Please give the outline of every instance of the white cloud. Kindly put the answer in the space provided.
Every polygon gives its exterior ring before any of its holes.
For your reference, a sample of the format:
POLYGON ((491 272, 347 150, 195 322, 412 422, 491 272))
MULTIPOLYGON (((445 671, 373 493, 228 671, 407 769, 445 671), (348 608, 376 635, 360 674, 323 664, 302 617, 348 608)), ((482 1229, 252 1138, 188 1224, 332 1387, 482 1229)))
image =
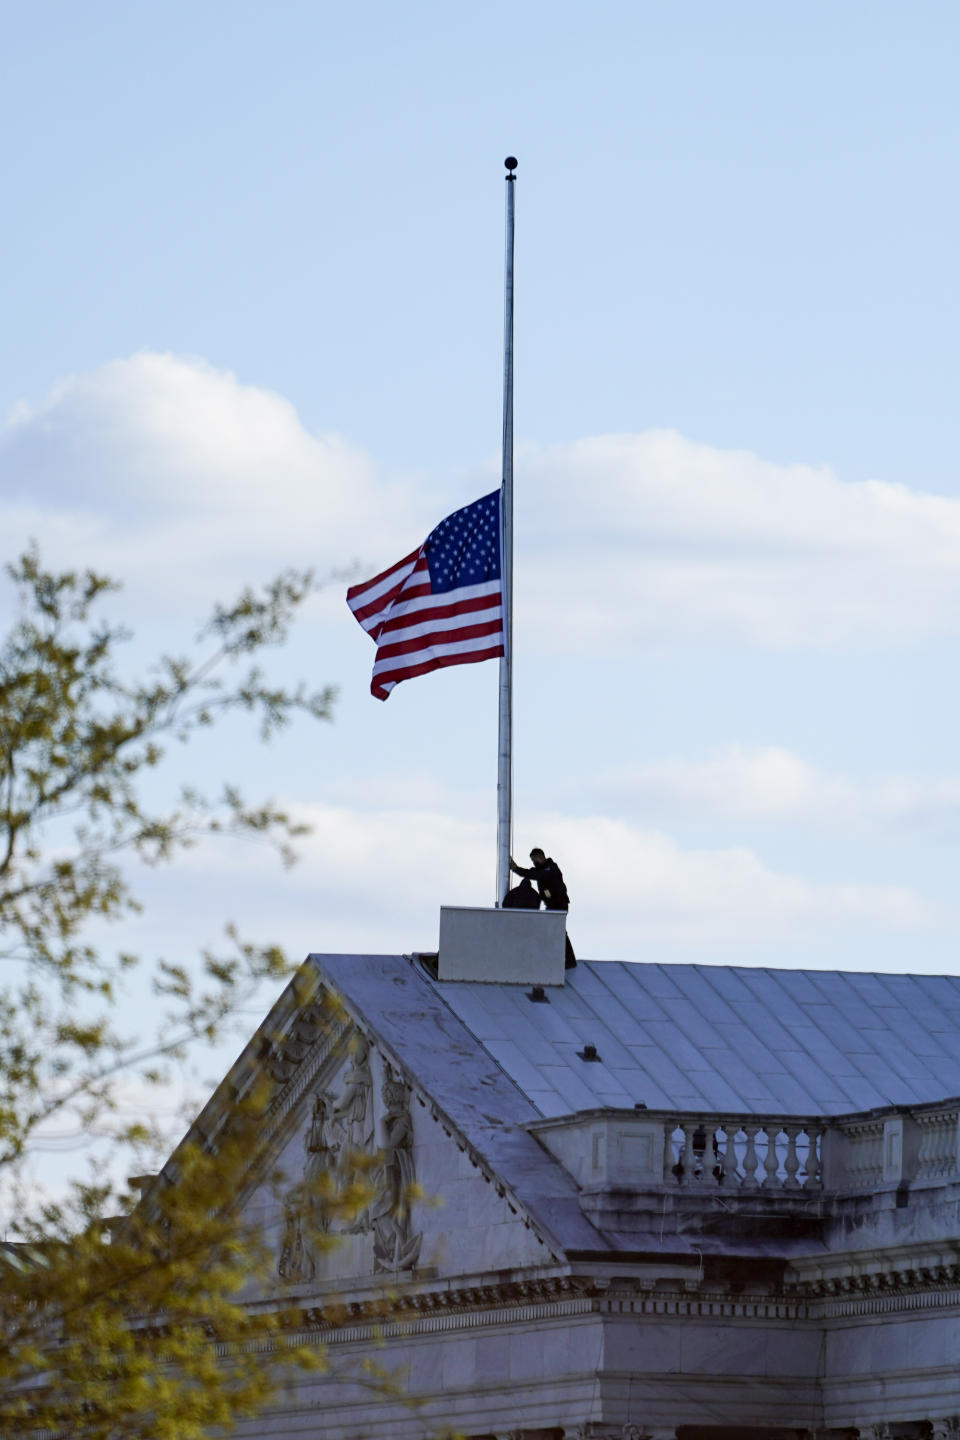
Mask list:
MULTIPOLYGON (((517 459, 517 593, 521 638, 562 649, 622 653, 638 643, 720 635, 770 646, 870 643, 960 629, 960 502, 877 481, 846 485, 826 467, 772 464, 746 452, 721 451, 666 431, 589 438, 563 446, 525 450, 517 459)), ((133 608, 146 596, 172 610, 187 609, 289 563, 343 566, 359 556, 370 566, 388 563, 420 541, 450 505, 419 480, 384 477, 365 453, 335 436, 310 434, 287 399, 192 359, 148 352, 63 380, 39 404, 18 406, 0 432, 3 485, 0 520, 12 546, 35 534, 51 559, 92 562, 126 578, 133 608)), ((496 484, 495 471, 482 467, 474 479, 479 487, 496 484)), ((326 608, 348 624, 339 597, 326 608)))
POLYGON ((0 459, 4 480, 0 519, 11 546, 35 535, 52 561, 94 564, 124 578, 135 605, 147 594, 172 609, 195 606, 288 564, 344 567, 360 555, 379 559, 390 553, 391 543, 412 544, 429 502, 420 488, 378 477, 370 458, 338 437, 308 433, 288 399, 195 360, 164 354, 140 354, 61 381, 39 405, 18 405, 0 432, 0 459))
POLYGON ((924 633, 960 629, 960 501, 876 481, 846 485, 826 467, 773 464, 747 452, 718 450, 665 430, 596 438, 526 453, 518 464, 518 615, 556 643, 612 651, 646 640, 724 634, 769 646, 845 644, 855 639, 878 643, 924 633))
MULTIPOLYGON (((561 860, 572 896, 571 930, 585 957, 642 959, 650 943, 666 946, 752 944, 923 929, 934 919, 928 903, 910 888, 893 885, 823 883, 772 869, 753 851, 744 847, 684 848, 664 832, 618 819, 541 814, 530 817, 524 829, 561 860)), ((218 885, 249 909, 252 924, 266 913, 283 914, 286 926, 309 914, 308 945, 315 950, 396 953, 436 945, 439 904, 491 905, 494 887, 493 833, 489 817, 470 811, 395 808, 365 809, 317 804, 297 809, 314 828, 302 845, 302 864, 275 885, 273 902, 267 907, 257 879, 258 860, 237 849, 225 869, 222 851, 203 864, 202 895, 209 911, 218 885)))
POLYGON ((577 925, 583 913, 593 933, 611 934, 611 916, 616 915, 615 932, 629 940, 632 957, 647 943, 746 943, 810 939, 843 931, 910 930, 930 924, 931 914, 925 901, 904 886, 814 882, 802 876, 773 870, 753 851, 742 846, 717 849, 683 848, 665 833, 602 817, 545 819, 539 828, 564 857, 568 871, 575 873, 586 902, 576 910, 577 925))
POLYGON ((628 805, 647 815, 730 818, 767 821, 790 820, 853 824, 940 825, 960 821, 960 779, 929 780, 905 774, 860 780, 828 772, 786 748, 731 745, 715 750, 703 760, 668 759, 655 764, 614 769, 598 777, 589 791, 609 804, 628 805))

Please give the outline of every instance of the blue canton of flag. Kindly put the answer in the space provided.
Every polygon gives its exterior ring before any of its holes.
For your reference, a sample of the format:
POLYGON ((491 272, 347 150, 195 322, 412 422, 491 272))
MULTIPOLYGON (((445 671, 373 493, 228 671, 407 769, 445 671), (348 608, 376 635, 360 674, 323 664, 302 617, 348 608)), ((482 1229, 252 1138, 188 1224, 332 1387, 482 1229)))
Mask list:
POLYGON ((433 594, 446 593, 460 587, 500 580, 500 494, 499 490, 450 515, 433 530, 424 545, 433 594))
POLYGON ((384 701, 398 682, 446 666, 473 662, 504 655, 503 603, 501 577, 500 515, 501 495, 499 489, 445 518, 430 534, 423 545, 388 570, 348 590, 346 599, 357 620, 378 644, 370 691, 384 701))

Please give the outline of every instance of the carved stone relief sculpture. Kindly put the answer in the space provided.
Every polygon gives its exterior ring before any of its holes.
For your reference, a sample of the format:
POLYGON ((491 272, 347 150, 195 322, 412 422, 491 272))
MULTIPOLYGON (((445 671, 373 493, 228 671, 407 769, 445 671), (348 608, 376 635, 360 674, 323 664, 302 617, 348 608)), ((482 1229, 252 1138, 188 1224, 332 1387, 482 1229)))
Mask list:
MULTIPOLYGON (((351 1059, 345 1076, 343 1092, 332 1109, 330 1127, 334 1137, 335 1168, 338 1188, 345 1188, 354 1177, 354 1156, 371 1154, 374 1147, 373 1088, 369 1046, 365 1038, 358 1033, 353 1038, 351 1059)), ((366 1233, 370 1230, 370 1211, 364 1208, 346 1228, 349 1234, 366 1233)))
POLYGON ((278 1265, 279 1276, 293 1284, 316 1278, 327 1235, 372 1235, 374 1271, 394 1273, 413 1269, 418 1262, 423 1236, 413 1230, 411 1205, 416 1176, 408 1085, 384 1061, 378 1147, 372 1064, 369 1043, 357 1031, 352 1038, 350 1056, 338 1094, 316 1095, 304 1145, 306 1156, 301 1177, 284 1195, 284 1221, 278 1265), (373 1160, 374 1201, 350 1221, 337 1218, 334 1201, 357 1176, 356 1156, 373 1160))
POLYGON ((335 1174, 340 1143, 331 1141, 328 1132, 328 1103, 326 1097, 319 1095, 315 1098, 310 1124, 305 1139, 306 1158, 302 1180, 288 1191, 284 1200, 284 1230, 278 1267, 279 1275, 292 1283, 314 1278, 317 1267, 317 1238, 330 1230, 331 1222, 323 1191, 323 1176, 335 1174))
POLYGON ((343 1144, 358 1152, 368 1151, 373 1142, 374 1134, 372 1107, 372 1095, 373 1085, 368 1041, 358 1033, 353 1037, 351 1058, 345 1075, 343 1092, 333 1108, 331 1115, 332 1126, 339 1131, 343 1144))
POLYGON ((375 1270, 380 1271, 410 1270, 416 1265, 422 1242, 422 1234, 414 1234, 412 1228, 411 1205, 415 1176, 412 1117, 410 1113, 408 1088, 387 1064, 382 1090, 384 1104, 382 1162, 377 1175, 377 1197, 373 1209, 375 1270))
POLYGON ((284 1198, 284 1226, 278 1266, 279 1276, 292 1284, 313 1278, 315 1271, 314 1263, 305 1246, 299 1187, 293 1187, 284 1198))
POLYGON ((282 1038, 269 1043, 264 1058, 265 1068, 272 1078, 282 1084, 287 1083, 321 1034, 324 1022, 324 1011, 321 1003, 315 1001, 304 1008, 296 1018, 288 1034, 282 1038))
MULTIPOLYGON (((374 1135, 372 1096, 373 1085, 368 1045, 364 1037, 356 1033, 341 1095, 335 1100, 322 1094, 315 1097, 311 1118, 304 1143, 306 1155, 301 1178, 284 1195, 284 1225, 278 1264, 278 1275, 292 1284, 309 1280, 317 1275, 318 1252, 323 1248, 321 1237, 337 1228, 332 1219, 325 1191, 336 1196, 351 1180, 353 1168, 352 1153, 370 1153, 374 1135), (324 1185, 324 1176, 329 1176, 329 1187, 324 1185)), ((364 1210, 347 1229, 356 1234, 369 1230, 369 1213, 364 1210)))

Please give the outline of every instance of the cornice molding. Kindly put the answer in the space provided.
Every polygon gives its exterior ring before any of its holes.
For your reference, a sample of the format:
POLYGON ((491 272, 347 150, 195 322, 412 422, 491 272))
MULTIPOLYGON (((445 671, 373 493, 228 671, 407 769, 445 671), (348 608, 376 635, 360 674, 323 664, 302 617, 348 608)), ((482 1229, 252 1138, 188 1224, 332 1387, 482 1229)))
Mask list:
MULTIPOLYGON (((397 1296, 391 1303, 386 1318, 407 1324, 410 1317, 440 1313, 454 1313, 477 1316, 492 1308, 502 1311, 509 1306, 523 1307, 532 1304, 550 1304, 571 1299, 591 1299, 604 1295, 609 1285, 605 1280, 570 1276, 547 1276, 542 1277, 427 1290, 410 1290, 397 1296)), ((335 1301, 328 1311, 322 1305, 314 1306, 301 1305, 300 1313, 305 1326, 314 1329, 336 1330, 347 1319, 362 1321, 384 1319, 384 1303, 378 1296, 356 1300, 345 1305, 335 1301)))
POLYGON ((876 1297, 936 1292, 960 1286, 960 1257, 956 1243, 947 1241, 941 1244, 918 1245, 857 1253, 834 1253, 792 1266, 793 1274, 785 1287, 786 1293, 812 1301, 855 1296, 876 1297))
POLYGON ((960 1306, 960 1288, 947 1287, 939 1289, 915 1290, 860 1298, 830 1299, 808 1302, 807 1313, 812 1320, 836 1318, 880 1316, 891 1313, 941 1308, 946 1310, 960 1306))
POLYGON ((224 1356, 235 1353, 268 1352, 292 1344, 329 1347, 378 1340, 402 1339, 471 1329, 496 1327, 589 1314, 594 1307, 590 1296, 572 1296, 566 1299, 474 1308, 452 1309, 443 1313, 421 1314, 414 1317, 402 1312, 400 1316, 329 1326, 318 1325, 284 1330, 283 1341, 266 1339, 239 1345, 217 1342, 217 1354, 224 1356))
POLYGON ((871 1295, 891 1291, 914 1291, 960 1284, 960 1264, 951 1263, 917 1268, 892 1267, 886 1270, 860 1274, 819 1278, 801 1283, 795 1290, 810 1298, 828 1297, 853 1294, 871 1295))
POLYGON ((791 1324, 960 1305, 960 1287, 809 1302, 799 1297, 778 1293, 733 1296, 722 1292, 653 1291, 630 1287, 621 1279, 613 1288, 607 1278, 549 1277, 453 1288, 410 1291, 388 1304, 376 1297, 328 1307, 300 1305, 277 1340, 262 1339, 247 1346, 217 1343, 219 1354, 265 1352, 291 1343, 324 1346, 351 1345, 377 1338, 408 1338, 556 1320, 592 1314, 602 1321, 624 1316, 690 1319, 762 1320, 791 1324))

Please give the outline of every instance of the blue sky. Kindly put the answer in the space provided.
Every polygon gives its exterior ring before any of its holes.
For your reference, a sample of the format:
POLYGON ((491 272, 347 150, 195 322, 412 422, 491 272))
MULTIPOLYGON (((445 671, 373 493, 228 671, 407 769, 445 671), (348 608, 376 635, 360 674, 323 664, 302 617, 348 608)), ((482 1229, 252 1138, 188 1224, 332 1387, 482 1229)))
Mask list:
MULTIPOLYGON (((289 563, 378 568, 410 550, 443 515, 495 485, 500 435, 504 154, 517 154, 517 851, 542 842, 565 867, 579 953, 618 958, 952 971, 960 928, 955 879, 960 831, 956 656, 960 627, 960 440, 955 421, 958 322, 957 7, 945 4, 411 5, 30 3, 2 4, 0 176, 8 214, 0 240, 0 506, 9 555, 34 534, 51 560, 99 564, 127 581, 125 607, 146 643, 178 645, 214 600, 289 563)), ((317 826, 298 869, 284 877, 258 852, 199 852, 175 877, 149 876, 141 943, 181 959, 215 938, 225 915, 292 950, 407 951, 434 943, 439 904, 490 901, 495 842, 496 666, 467 667, 403 685, 384 706, 366 693, 373 650, 333 586, 318 600, 278 669, 341 685, 337 723, 259 753, 238 728, 187 762, 192 776, 236 776, 299 807, 317 826)))
POLYGON ((521 156, 519 416, 526 436, 547 442, 653 423, 784 461, 828 459, 850 480, 882 475, 948 490, 956 205, 952 179, 956 118, 952 66, 958 21, 951 5, 707 5, 491 6, 263 5, 38 4, 4 6, 5 191, 19 202, 4 242, 12 292, 4 307, 18 333, 0 377, 5 398, 43 392, 51 378, 147 347, 197 355, 290 397, 309 427, 333 428, 399 465, 453 467, 486 450, 496 429, 500 267, 499 160, 509 147, 521 156))

